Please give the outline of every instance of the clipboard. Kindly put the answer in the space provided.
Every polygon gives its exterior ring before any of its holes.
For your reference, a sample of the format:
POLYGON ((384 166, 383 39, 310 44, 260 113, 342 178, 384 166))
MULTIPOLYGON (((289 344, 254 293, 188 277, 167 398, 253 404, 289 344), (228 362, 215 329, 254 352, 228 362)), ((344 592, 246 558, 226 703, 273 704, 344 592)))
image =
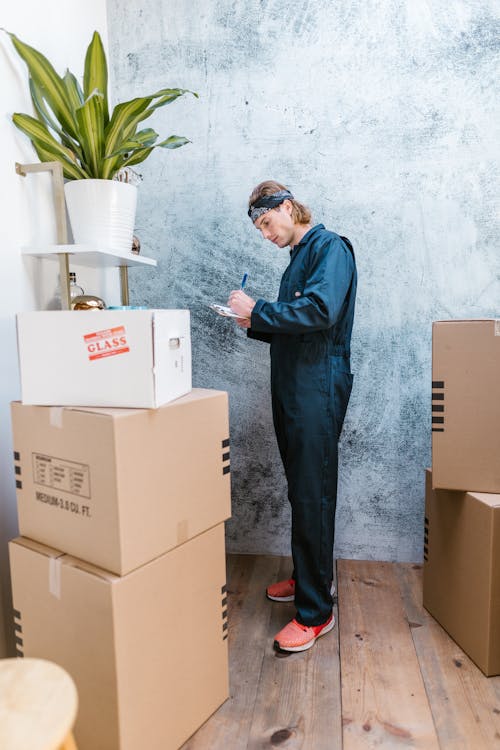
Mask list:
POLYGON ((210 309, 211 309, 218 314, 224 317, 239 318, 242 317, 237 314, 229 307, 214 303, 208 305, 210 309))

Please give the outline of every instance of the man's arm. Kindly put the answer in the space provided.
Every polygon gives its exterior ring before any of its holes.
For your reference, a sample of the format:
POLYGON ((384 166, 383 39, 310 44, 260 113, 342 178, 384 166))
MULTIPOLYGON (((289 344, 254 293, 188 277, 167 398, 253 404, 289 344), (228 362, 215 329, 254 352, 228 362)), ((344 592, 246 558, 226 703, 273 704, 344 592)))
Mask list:
POLYGON ((250 328, 254 333, 283 333, 296 334, 327 329, 336 322, 353 278, 354 262, 352 255, 339 238, 332 238, 313 253, 313 261, 301 297, 289 302, 268 302, 259 298, 251 311, 250 328))
POLYGON ((266 343, 271 343, 272 335, 271 333, 266 333, 253 331, 251 328, 247 328, 247 334, 248 338, 249 338, 265 342, 266 343))

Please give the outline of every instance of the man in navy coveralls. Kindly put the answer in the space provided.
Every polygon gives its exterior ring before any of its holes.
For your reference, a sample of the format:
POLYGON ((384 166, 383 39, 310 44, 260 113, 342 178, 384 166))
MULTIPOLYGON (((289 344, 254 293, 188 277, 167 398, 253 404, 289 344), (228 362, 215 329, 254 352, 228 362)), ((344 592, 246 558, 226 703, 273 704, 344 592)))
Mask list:
POLYGON ((230 292, 229 305, 239 316, 237 323, 246 330, 249 337, 270 343, 271 365, 271 386, 274 426, 288 484, 288 494, 292 512, 292 555, 294 568, 291 579, 270 585, 265 593, 275 601, 295 601, 296 617, 275 636, 274 648, 286 651, 304 651, 334 627, 333 606, 333 552, 338 470, 338 443, 352 387, 352 375, 350 369, 350 342, 353 323, 357 279, 355 259, 350 241, 318 224, 313 226, 309 209, 297 201, 286 187, 274 181, 267 181, 258 185, 250 195, 248 215, 264 237, 281 248, 290 246, 290 262, 282 277, 277 302, 254 300, 241 289, 230 292))

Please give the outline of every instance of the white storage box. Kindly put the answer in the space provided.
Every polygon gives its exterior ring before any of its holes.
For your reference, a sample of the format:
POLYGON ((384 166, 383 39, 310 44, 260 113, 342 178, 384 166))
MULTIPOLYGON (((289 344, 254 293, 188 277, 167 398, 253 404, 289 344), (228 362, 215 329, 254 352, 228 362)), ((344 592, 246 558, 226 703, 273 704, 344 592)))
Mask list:
POLYGON ((30 405, 54 405, 156 408, 191 391, 191 360, 190 315, 188 310, 104 310, 100 311, 43 311, 18 313, 17 327, 21 381, 22 403, 30 405))

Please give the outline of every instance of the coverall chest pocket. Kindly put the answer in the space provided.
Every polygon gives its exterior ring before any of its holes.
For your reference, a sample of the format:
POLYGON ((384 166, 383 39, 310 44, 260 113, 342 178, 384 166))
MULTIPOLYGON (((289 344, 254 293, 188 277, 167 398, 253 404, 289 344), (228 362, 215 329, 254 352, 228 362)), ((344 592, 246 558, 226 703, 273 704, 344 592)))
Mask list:
POLYGON ((288 273, 282 278, 282 285, 280 289, 280 301, 287 301, 289 302, 300 298, 303 294, 306 282, 305 269, 299 266, 298 268, 293 267, 289 269, 288 273))
POLYGON ((295 274, 290 277, 288 290, 289 296, 290 301, 294 300, 299 299, 303 296, 306 280, 304 274, 295 274))

